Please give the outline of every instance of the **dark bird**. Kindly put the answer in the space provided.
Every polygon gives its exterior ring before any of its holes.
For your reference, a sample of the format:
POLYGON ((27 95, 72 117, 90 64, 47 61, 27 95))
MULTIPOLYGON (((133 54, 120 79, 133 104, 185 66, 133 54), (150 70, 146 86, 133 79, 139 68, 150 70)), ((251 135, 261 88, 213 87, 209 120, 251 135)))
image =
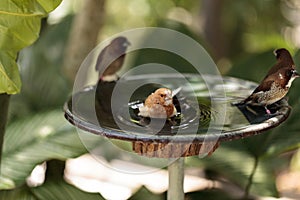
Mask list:
POLYGON ((248 105, 248 104, 256 106, 263 106, 265 109, 267 114, 269 115, 272 113, 268 110, 267 106, 272 104, 282 99, 288 92, 294 79, 300 76, 300 74, 296 71, 294 62, 289 52, 286 49, 282 48, 274 51, 275 57, 276 55, 277 62, 269 71, 258 87, 254 90, 252 94, 239 104, 244 104, 248 105))
POLYGON ((97 59, 96 67, 95 67, 97 72, 98 70, 99 74, 99 79, 103 81, 110 81, 115 80, 118 78, 116 74, 121 68, 124 62, 124 61, 126 54, 126 50, 130 43, 127 39, 127 38, 121 36, 112 40, 110 44, 105 47, 100 53, 97 59))

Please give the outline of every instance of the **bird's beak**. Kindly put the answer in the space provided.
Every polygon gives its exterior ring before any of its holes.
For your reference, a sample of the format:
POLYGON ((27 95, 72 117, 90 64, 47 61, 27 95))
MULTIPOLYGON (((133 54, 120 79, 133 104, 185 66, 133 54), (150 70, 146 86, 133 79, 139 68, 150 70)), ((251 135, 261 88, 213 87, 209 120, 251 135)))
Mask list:
POLYGON ((128 41, 127 40, 124 44, 123 42, 123 46, 126 47, 130 46, 132 44, 128 41))
POLYGON ((300 77, 300 75, 295 69, 293 72, 293 76, 296 77, 300 77))

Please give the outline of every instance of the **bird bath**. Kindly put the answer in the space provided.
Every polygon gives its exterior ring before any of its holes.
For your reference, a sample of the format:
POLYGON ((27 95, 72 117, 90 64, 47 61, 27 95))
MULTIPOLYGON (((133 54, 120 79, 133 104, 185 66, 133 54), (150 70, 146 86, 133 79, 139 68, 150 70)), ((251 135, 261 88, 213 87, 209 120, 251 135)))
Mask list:
POLYGON ((269 107, 272 113, 280 113, 276 115, 267 115, 262 107, 251 107, 247 108, 234 106, 232 103, 238 102, 249 95, 257 85, 252 82, 230 77, 223 77, 221 85, 218 77, 213 75, 180 74, 148 74, 128 76, 116 82, 101 82, 94 86, 86 87, 73 95, 64 107, 66 119, 75 126, 88 132, 104 137, 132 142, 133 151, 141 156, 167 158, 172 158, 176 161, 169 165, 169 184, 168 199, 183 199, 184 157, 197 155, 204 156, 212 154, 217 148, 221 142, 240 139, 258 134, 275 127, 287 119, 291 110, 285 98, 269 107), (173 90, 180 87, 180 91, 174 98, 174 104, 180 114, 169 120, 150 120, 138 116, 138 108, 151 92, 160 87, 163 79, 163 86, 173 90), (134 91, 129 98, 121 99, 130 91, 134 91), (135 84, 142 87, 135 88, 135 84))

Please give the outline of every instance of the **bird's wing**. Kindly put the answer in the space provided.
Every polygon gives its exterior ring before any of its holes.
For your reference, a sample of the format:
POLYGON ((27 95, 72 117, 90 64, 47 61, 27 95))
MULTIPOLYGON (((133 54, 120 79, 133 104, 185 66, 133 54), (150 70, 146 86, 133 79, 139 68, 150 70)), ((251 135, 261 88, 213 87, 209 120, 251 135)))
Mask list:
POLYGON ((269 90, 274 82, 274 80, 268 80, 268 76, 261 82, 264 84, 261 84, 253 91, 251 95, 246 98, 246 99, 241 102, 243 104, 250 101, 256 101, 256 99, 260 93, 264 92, 269 90))
POLYGON ((105 62, 104 58, 105 60, 105 56, 107 49, 107 47, 105 47, 100 53, 97 59, 96 65, 95 67, 96 71, 99 71, 100 68, 101 70, 104 63, 105 65, 104 60, 105 62))
POLYGON ((277 72, 278 70, 282 68, 282 62, 277 62, 268 72, 267 74, 273 74, 277 72))
POLYGON ((260 84, 253 92, 254 93, 266 91, 270 90, 271 87, 274 82, 274 80, 268 80, 268 77, 267 77, 261 82, 264 84, 260 84))

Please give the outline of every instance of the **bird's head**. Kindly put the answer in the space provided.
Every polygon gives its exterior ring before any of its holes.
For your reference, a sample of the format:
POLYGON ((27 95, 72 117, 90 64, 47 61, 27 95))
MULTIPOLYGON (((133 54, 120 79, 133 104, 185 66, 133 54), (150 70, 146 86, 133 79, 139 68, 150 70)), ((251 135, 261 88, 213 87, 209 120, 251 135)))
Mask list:
POLYGON ((300 74, 294 69, 289 69, 285 71, 287 72, 286 73, 287 77, 291 78, 295 78, 300 77, 300 74))
POLYGON ((126 37, 121 36, 119 37, 118 37, 114 39, 111 41, 111 45, 112 47, 117 49, 120 50, 124 51, 126 50, 129 45, 130 47, 130 42, 128 41, 126 37))
POLYGON ((160 104, 164 106, 168 106, 173 104, 173 102, 172 91, 170 89, 166 88, 161 88, 157 89, 154 93, 155 97, 158 99, 160 104))
POLYGON ((154 92, 150 95, 149 95, 145 101, 144 106, 143 106, 138 110, 140 111, 139 115, 146 117, 161 118, 168 118, 173 116, 177 114, 176 108, 175 107, 173 103, 173 99, 172 92, 170 89, 166 88, 159 88, 154 92))
POLYGON ((300 77, 300 74, 294 69, 290 69, 286 71, 287 77, 288 75, 290 82, 289 80, 290 83, 288 85, 289 88, 291 84, 294 79, 300 77))
POLYGON ((298 77, 300 76, 300 74, 296 71, 294 62, 292 57, 288 50, 285 49, 285 48, 282 48, 275 50, 274 53, 278 61, 284 61, 284 64, 281 69, 282 70, 285 77, 288 81, 287 87, 290 87, 293 80, 298 77))
POLYGON ((291 55, 288 50, 284 48, 280 48, 280 49, 273 50, 275 51, 273 52, 275 56, 278 61, 283 61, 283 60, 293 63, 293 60, 291 55))

